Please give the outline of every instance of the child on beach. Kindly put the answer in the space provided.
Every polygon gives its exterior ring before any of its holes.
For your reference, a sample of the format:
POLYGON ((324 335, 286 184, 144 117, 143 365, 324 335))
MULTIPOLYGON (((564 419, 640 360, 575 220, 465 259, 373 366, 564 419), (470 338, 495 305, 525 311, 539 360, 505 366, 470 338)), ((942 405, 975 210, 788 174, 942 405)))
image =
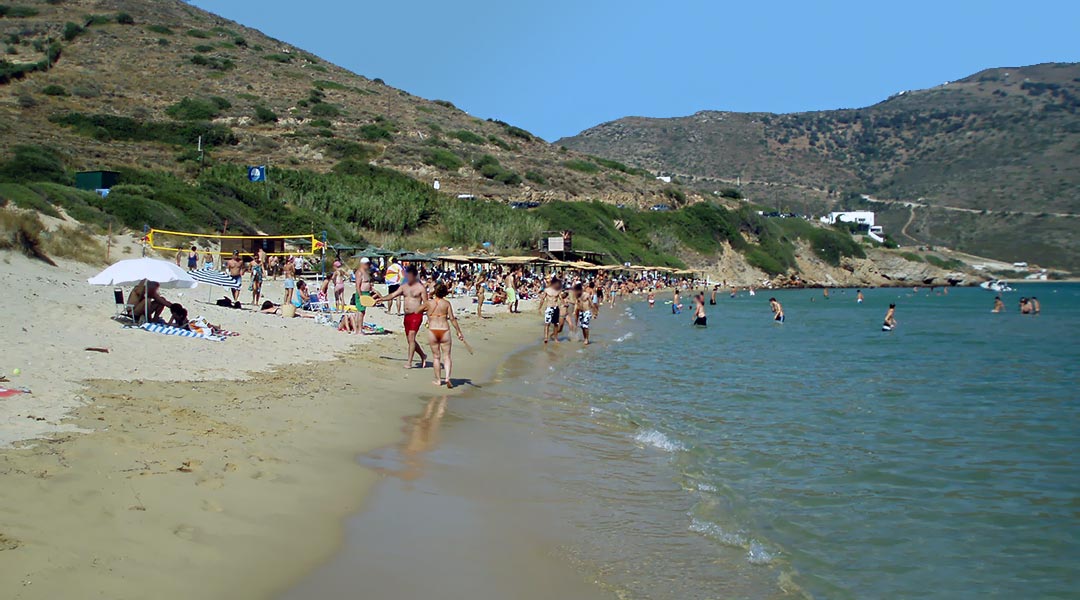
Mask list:
POLYGON ((591 321, 597 308, 597 300, 595 296, 587 294, 582 284, 578 283, 574 288, 575 311, 576 321, 582 332, 584 343, 587 347, 590 343, 589 335, 590 331, 591 321))
POLYGON ((550 283, 541 294, 541 300, 538 307, 538 312, 543 314, 544 330, 544 336, 543 341, 545 344, 551 341, 558 342, 558 331, 561 319, 560 311, 562 283, 558 278, 552 278, 550 283))

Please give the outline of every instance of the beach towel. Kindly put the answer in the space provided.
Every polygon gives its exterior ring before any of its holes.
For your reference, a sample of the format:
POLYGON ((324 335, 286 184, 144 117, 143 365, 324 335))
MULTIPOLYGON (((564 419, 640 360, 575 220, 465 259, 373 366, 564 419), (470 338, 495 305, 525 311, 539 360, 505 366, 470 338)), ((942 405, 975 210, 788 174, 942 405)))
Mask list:
POLYGON ((222 336, 209 335, 195 332, 190 330, 164 325, 152 323, 148 323, 141 326, 140 328, 147 331, 166 335, 184 337, 205 339, 212 341, 224 341, 226 338, 222 336))

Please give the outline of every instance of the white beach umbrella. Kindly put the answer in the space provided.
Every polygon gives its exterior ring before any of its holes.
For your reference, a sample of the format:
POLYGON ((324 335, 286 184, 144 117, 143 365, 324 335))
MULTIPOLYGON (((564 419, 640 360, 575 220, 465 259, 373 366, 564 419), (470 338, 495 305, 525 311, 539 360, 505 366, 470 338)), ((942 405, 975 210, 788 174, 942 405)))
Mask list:
POLYGON ((90 285, 117 286, 132 286, 146 280, 157 282, 163 288, 172 288, 187 289, 194 288, 199 284, 184 270, 168 261, 143 257, 143 258, 122 260, 110 266, 97 275, 87 280, 90 285))

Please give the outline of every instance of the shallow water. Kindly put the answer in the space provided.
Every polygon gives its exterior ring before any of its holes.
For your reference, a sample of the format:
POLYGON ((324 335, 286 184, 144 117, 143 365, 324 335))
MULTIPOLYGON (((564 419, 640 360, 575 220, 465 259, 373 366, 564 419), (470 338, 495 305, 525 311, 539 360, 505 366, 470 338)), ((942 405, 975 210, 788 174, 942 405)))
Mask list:
MULTIPOLYGON (((629 598, 876 598, 1076 597, 1075 561, 1080 554, 1080 466, 1080 407, 1075 389, 1080 358, 1080 285, 1048 283, 1028 286, 1005 297, 1011 313, 990 314, 991 293, 955 288, 945 295, 907 290, 866 290, 867 302, 856 306, 854 291, 834 291, 828 301, 817 291, 776 292, 789 318, 783 326, 771 323, 766 294, 721 299, 709 308, 709 328, 692 329, 689 316, 634 300, 603 312, 595 323, 596 344, 586 349, 570 344, 526 349, 504 364, 497 382, 448 401, 432 436, 431 419, 411 426, 410 442, 363 459, 374 467, 410 474, 380 486, 369 509, 349 522, 347 537, 359 546, 442 512, 446 522, 421 536, 426 541, 391 545, 412 560, 455 565, 448 547, 468 548, 472 565, 499 565, 456 578, 444 573, 436 588, 448 596, 499 597, 509 588, 469 588, 467 581, 485 578, 528 586, 543 580, 564 582, 560 597, 586 597, 573 581, 593 582, 601 594, 629 598), (1022 292, 1040 296, 1045 314, 1021 317, 1014 306, 1022 292), (897 302, 898 330, 883 334, 879 325, 889 302, 897 302)), ((348 547, 315 578, 366 582, 394 576, 389 565, 373 568, 348 547)), ((419 568, 408 577, 426 579, 419 568)))

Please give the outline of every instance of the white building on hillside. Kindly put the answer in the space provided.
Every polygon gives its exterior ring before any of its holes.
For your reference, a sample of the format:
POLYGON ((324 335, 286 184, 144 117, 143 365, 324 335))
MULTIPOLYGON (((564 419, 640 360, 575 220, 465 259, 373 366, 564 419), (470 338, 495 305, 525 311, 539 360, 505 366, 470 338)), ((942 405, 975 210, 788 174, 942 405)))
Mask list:
POLYGON ((871 228, 875 226, 875 213, 872 211, 843 211, 839 212, 831 212, 826 216, 820 217, 822 222, 832 225, 838 222, 855 223, 861 225, 865 225, 871 228))

